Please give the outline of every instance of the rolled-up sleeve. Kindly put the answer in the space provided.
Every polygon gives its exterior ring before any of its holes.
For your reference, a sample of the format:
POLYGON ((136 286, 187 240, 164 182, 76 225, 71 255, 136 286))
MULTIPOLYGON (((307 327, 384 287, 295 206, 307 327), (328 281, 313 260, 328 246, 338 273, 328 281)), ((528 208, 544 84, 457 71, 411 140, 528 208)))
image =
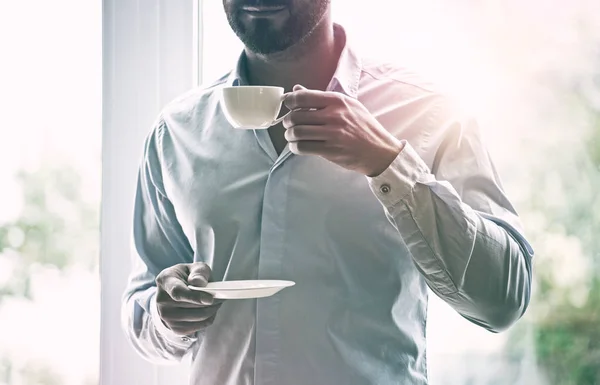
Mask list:
POLYGON ((410 251, 415 264, 431 289, 435 293, 468 320, 493 332, 498 332, 508 328, 525 313, 530 298, 533 250, 524 235, 518 215, 504 192, 489 153, 483 145, 479 129, 474 120, 456 119, 450 117, 437 120, 437 134, 433 135, 428 148, 419 150, 429 151, 432 167, 428 165, 409 142, 385 172, 375 178, 368 178, 369 185, 410 251))
POLYGON ((145 144, 143 159, 140 166, 135 197, 131 261, 132 269, 122 301, 122 325, 129 340, 137 352, 148 361, 158 364, 176 363, 186 355, 193 344, 197 342, 197 338, 181 337, 169 330, 162 322, 158 314, 155 301, 156 287, 155 281, 157 274, 164 269, 179 263, 190 263, 193 259, 193 251, 178 222, 172 205, 166 195, 162 181, 161 163, 159 155, 160 149, 160 138, 165 123, 159 119, 156 127, 148 137, 145 144))

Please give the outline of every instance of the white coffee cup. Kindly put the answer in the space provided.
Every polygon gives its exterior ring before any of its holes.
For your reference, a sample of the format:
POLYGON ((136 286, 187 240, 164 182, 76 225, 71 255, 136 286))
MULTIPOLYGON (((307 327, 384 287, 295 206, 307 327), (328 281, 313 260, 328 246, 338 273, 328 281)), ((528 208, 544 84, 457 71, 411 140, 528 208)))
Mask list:
POLYGON ((221 95, 221 105, 225 115, 230 124, 235 128, 246 129, 266 129, 281 122, 289 113, 277 119, 285 96, 283 87, 265 86, 234 86, 232 87, 223 87, 221 95))

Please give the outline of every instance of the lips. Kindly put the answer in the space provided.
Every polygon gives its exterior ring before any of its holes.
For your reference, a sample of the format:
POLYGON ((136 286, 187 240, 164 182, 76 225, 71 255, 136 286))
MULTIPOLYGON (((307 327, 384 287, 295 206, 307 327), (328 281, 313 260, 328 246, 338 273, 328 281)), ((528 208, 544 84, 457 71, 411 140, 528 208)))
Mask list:
POLYGON ((245 5, 247 6, 242 6, 242 10, 247 12, 256 13, 271 13, 280 11, 286 8, 285 7, 284 5, 245 5))

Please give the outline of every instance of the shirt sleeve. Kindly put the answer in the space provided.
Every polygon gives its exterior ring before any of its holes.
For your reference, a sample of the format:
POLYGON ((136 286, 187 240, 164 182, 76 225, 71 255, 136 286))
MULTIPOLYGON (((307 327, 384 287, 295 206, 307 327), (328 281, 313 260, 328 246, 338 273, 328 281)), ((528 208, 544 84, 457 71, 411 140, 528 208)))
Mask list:
POLYGON ((382 205, 389 219, 396 228, 412 255, 415 264, 431 289, 465 318, 493 332, 498 332, 508 328, 524 314, 530 298, 533 250, 525 237, 517 214, 504 192, 492 161, 482 142, 477 124, 473 120, 463 121, 449 119, 436 122, 442 126, 439 135, 432 135, 433 166, 431 170, 408 141, 399 155, 381 175, 368 179, 371 189, 382 205))
POLYGON ((164 122, 160 119, 156 127, 146 140, 143 158, 139 170, 135 197, 131 262, 132 268, 122 302, 122 325, 129 340, 137 352, 144 358, 153 363, 160 364, 177 363, 187 354, 194 343, 198 342, 197 336, 186 337, 178 336, 164 325, 158 314, 155 298, 156 290, 155 278, 165 268, 181 263, 189 263, 193 261, 193 251, 177 220, 173 206, 166 195, 162 181, 161 164, 159 160, 160 136, 164 128, 164 122))

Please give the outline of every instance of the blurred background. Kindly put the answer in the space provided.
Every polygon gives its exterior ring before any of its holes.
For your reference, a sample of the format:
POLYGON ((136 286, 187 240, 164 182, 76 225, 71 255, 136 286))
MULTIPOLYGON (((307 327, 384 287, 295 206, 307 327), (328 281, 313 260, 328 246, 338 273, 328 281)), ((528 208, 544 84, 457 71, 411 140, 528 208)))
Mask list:
MULTIPOLYGON (((536 252, 534 263, 534 294, 527 315, 509 331, 495 336, 468 323, 432 295, 428 327, 430 384, 434 385, 458 384, 471 385, 600 385, 600 3, 596 0, 527 0, 452 0, 372 0, 367 3, 333 0, 335 18, 346 27, 352 40, 364 54, 390 60, 417 71, 460 100, 465 109, 477 116, 507 191, 519 211, 536 252)), ((100 384, 100 239, 102 111, 102 2, 76 0, 0 1, 0 298, 0 385, 85 385, 100 384)), ((203 39, 198 72, 202 74, 201 83, 210 83, 233 66, 242 46, 229 30, 219 0, 204 0, 198 22, 203 39)))

